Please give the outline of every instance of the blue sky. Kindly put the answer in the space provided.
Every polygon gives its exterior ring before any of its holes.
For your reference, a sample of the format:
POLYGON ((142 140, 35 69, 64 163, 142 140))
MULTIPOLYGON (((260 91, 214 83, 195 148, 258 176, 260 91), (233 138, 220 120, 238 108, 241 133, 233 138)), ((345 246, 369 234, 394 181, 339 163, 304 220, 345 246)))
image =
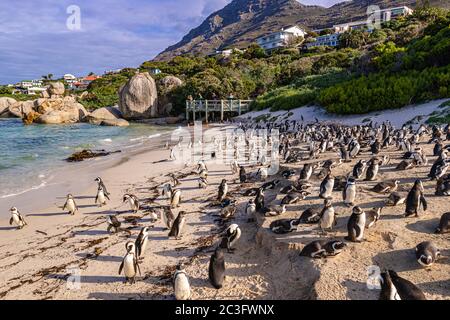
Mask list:
MULTIPOLYGON (((40 78, 44 74, 51 73, 58 77, 66 73, 70 73, 80 76, 92 72, 101 74, 105 70, 126 67, 135 67, 152 58, 168 46, 177 42, 191 29, 197 26, 210 14, 226 5, 232 0, 44 0, 0 0, 0 84, 14 83, 24 79, 40 78), (79 6, 81 15, 81 30, 69 30, 65 24, 70 15, 66 11, 70 5, 79 6)), ((301 3, 328 6, 341 1, 336 0, 305 0, 301 3)))

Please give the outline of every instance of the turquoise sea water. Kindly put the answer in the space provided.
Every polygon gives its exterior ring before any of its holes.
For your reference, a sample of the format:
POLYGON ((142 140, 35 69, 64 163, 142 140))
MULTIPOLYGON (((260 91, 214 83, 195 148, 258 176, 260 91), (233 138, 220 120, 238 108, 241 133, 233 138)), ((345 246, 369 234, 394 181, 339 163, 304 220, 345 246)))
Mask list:
POLYGON ((82 123, 66 125, 37 125, 24 126, 20 119, 0 119, 0 199, 22 193, 26 191, 42 187, 51 179, 52 170, 69 164, 63 160, 75 152, 88 148, 94 150, 103 149, 107 151, 122 150, 136 146, 152 139, 157 139, 159 134, 167 132, 170 128, 140 124, 133 124, 128 127, 116 127, 98 126, 82 123))

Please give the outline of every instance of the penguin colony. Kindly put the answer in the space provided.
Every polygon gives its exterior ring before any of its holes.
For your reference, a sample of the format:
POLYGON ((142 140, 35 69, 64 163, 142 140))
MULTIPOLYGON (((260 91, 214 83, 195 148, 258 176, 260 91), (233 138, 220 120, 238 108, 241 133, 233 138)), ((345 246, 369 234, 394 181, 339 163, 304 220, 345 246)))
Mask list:
MULTIPOLYGON (((242 234, 240 226, 232 221, 239 214, 249 218, 254 216, 275 217, 268 228, 275 234, 295 233, 301 225, 317 225, 317 230, 310 230, 321 238, 305 245, 299 253, 300 257, 317 259, 336 256, 349 246, 363 246, 366 234, 379 223, 383 223, 383 206, 396 206, 404 218, 413 219, 423 214, 429 207, 423 184, 425 180, 436 180, 435 196, 442 197, 450 196, 450 176, 447 172, 450 162, 448 157, 450 130, 449 126, 421 126, 417 129, 406 125, 398 129, 389 123, 348 126, 332 124, 306 124, 296 121, 287 121, 279 123, 240 123, 238 128, 244 132, 243 136, 226 137, 225 141, 213 140, 217 151, 241 141, 249 150, 246 162, 238 163, 242 156, 237 148, 230 163, 231 177, 222 179, 216 194, 214 205, 219 207, 221 219, 225 226, 220 239, 210 257, 208 268, 209 283, 217 290, 221 289, 226 281, 226 254, 232 254, 242 234), (256 129, 279 130, 278 156, 282 165, 299 164, 301 169, 283 168, 274 175, 270 175, 269 155, 257 149, 254 140, 256 129), (309 197, 317 197, 323 200, 323 205, 309 207, 299 213, 298 218, 283 217, 292 205, 299 203, 309 197), (364 208, 357 203, 357 196, 360 192, 385 195, 384 205, 368 209, 364 208), (340 238, 334 237, 339 206, 352 213, 346 222, 347 236, 340 238), (394 168, 399 172, 398 181, 380 181, 380 173, 396 160, 390 158, 393 150, 400 155, 399 162, 394 168), (417 177, 412 185, 401 181, 401 171, 421 166, 428 169, 428 176, 417 177), (239 185, 242 197, 246 197, 242 212, 237 213, 237 204, 230 194, 230 181, 236 181, 239 185), (336 176, 333 171, 344 163, 352 164, 352 170, 343 176, 336 176), (434 144, 431 162, 419 144, 434 144), (321 161, 321 154, 335 152, 335 158, 321 161), (268 193, 284 194, 281 201, 269 198, 268 193)), ((161 220, 161 224, 168 232, 168 237, 178 240, 182 239, 185 226, 188 220, 188 213, 182 210, 183 196, 178 179, 171 173, 170 181, 161 186, 161 196, 168 204, 160 208, 159 214, 151 212, 151 221, 161 220)), ((150 226, 143 226, 135 241, 127 241, 118 272, 125 277, 125 282, 133 284, 141 274, 140 267, 149 243, 150 226)), ((426 299, 418 286, 399 276, 395 271, 385 268, 379 279, 381 288, 380 299, 398 300, 405 299, 426 299)), ((434 268, 441 258, 441 251, 431 240, 425 240, 411 249, 419 265, 425 268, 434 268)), ((187 272, 181 262, 173 275, 173 291, 176 299, 183 300, 191 298, 191 289, 187 272)), ((94 203, 99 206, 106 205, 111 196, 101 178, 97 176, 97 192, 94 203)), ((205 161, 200 161, 195 171, 198 179, 199 192, 208 187, 208 169, 205 161)), ((126 232, 131 235, 130 228, 124 229, 117 215, 109 215, 106 220, 108 233, 126 232)), ((434 233, 440 235, 450 232, 450 212, 443 213, 434 233)), ((139 200, 135 195, 128 193, 121 198, 134 214, 142 210, 139 200)), ((21 229, 28 225, 17 208, 12 207, 10 223, 21 229)), ((76 198, 69 193, 62 209, 71 215, 77 214, 76 198)), ((263 143, 269 151, 274 143, 269 133, 263 143)), ((171 160, 175 156, 171 150, 171 160)))

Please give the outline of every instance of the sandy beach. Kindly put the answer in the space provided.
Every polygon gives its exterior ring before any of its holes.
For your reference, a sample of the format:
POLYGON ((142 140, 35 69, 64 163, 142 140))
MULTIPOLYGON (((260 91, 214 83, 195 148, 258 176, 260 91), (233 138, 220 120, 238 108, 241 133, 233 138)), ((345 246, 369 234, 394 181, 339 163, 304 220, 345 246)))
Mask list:
MULTIPOLYGON (((262 182, 239 184, 238 175, 233 175, 228 164, 208 163, 208 187, 202 191, 197 184, 196 163, 186 166, 182 163, 167 161, 170 151, 164 149, 162 144, 156 148, 121 154, 104 169, 94 165, 77 178, 76 169, 70 179, 79 179, 74 195, 80 210, 74 217, 62 212, 63 196, 54 197, 49 191, 44 197, 15 204, 22 211, 29 225, 21 230, 9 226, 7 217, 0 218, 0 299, 174 299, 171 278, 177 264, 183 262, 190 280, 193 299, 377 299, 380 291, 367 289, 367 268, 371 266, 390 267, 422 289, 428 299, 450 299, 449 236, 432 234, 439 218, 448 208, 448 197, 434 197, 435 182, 424 181, 425 193, 431 207, 418 218, 403 218, 404 206, 384 208, 379 222, 366 232, 366 241, 361 244, 349 243, 344 252, 334 258, 314 260, 298 256, 299 252, 306 243, 324 237, 316 225, 300 225, 298 231, 282 236, 273 234, 268 228, 272 220, 280 218, 249 217, 245 213, 245 206, 249 198, 241 196, 241 192, 262 182), (217 188, 222 178, 226 178, 230 186, 230 194, 237 202, 237 213, 232 223, 238 223, 243 234, 236 247, 235 253, 226 253, 226 279, 223 289, 215 290, 208 281, 208 265, 210 256, 219 239, 219 234, 228 226, 219 217, 220 208, 209 205, 217 196, 217 188), (174 173, 181 181, 182 205, 173 212, 187 211, 187 224, 181 240, 169 239, 161 221, 150 222, 148 210, 167 204, 167 200, 159 196, 161 185, 170 180, 168 173, 174 173), (124 276, 117 273, 124 254, 126 241, 135 240, 142 226, 151 226, 148 248, 141 266, 142 273, 135 284, 123 284, 124 276), (432 239, 441 249, 443 256, 429 271, 420 266, 415 259, 413 249, 419 242, 432 239), (111 199, 106 206, 100 208, 93 204, 97 187, 93 179, 101 175, 111 194, 111 199), (106 215, 115 213, 131 233, 107 234, 106 215), (129 191, 141 199, 143 209, 137 214, 130 213, 128 205, 122 203, 122 195, 129 191), (70 281, 79 276, 79 287, 70 281)), ((424 179, 435 157, 430 157, 430 165, 400 172, 393 169, 402 153, 391 147, 388 152, 392 160, 388 166, 382 168, 378 181, 360 184, 356 203, 366 209, 382 204, 386 197, 365 190, 379 181, 393 178, 401 180, 400 190, 407 192, 417 177, 424 179)), ((320 205, 324 202, 317 197, 320 180, 314 177, 312 195, 298 204, 290 205, 282 218, 295 218, 310 205, 320 205)), ((340 192, 333 192, 339 223, 334 231, 324 238, 341 239, 346 235, 346 225, 350 210, 342 205, 340 192)), ((335 174, 346 174, 354 164, 355 160, 337 167, 335 174)), ((276 190, 268 192, 267 197, 279 201, 284 196, 276 190)), ((303 161, 295 164, 282 164, 282 168, 298 169, 303 166, 303 161)), ((320 154, 320 161, 336 157, 335 152, 320 154)), ((424 144, 425 138, 420 144, 430 156, 432 145, 424 144)), ((367 158, 371 155, 365 150, 357 158, 367 158)), ((257 171, 256 166, 248 171, 257 171)))

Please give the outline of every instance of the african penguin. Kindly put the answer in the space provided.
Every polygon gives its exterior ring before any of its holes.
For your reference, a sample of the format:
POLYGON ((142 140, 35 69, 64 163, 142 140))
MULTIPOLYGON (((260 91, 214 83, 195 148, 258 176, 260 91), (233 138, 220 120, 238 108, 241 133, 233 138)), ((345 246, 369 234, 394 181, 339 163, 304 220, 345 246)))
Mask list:
POLYGON ((103 181, 100 177, 98 177, 93 181, 96 181, 98 183, 98 187, 102 187, 103 191, 107 197, 108 196, 110 195, 110 194, 107 190, 105 185, 103 181))
POLYGON ((124 273, 126 278, 125 283, 129 282, 131 284, 135 283, 135 278, 137 274, 138 271, 140 275, 141 273, 136 254, 135 244, 130 241, 126 243, 126 248, 127 252, 123 259, 121 264, 119 268, 119 276, 123 271, 124 273))
POLYGON ((386 201, 386 205, 389 206, 396 206, 402 204, 406 201, 406 196, 398 192, 395 192, 391 193, 386 201))
POLYGON ((219 201, 223 201, 226 196, 228 192, 228 185, 226 179, 222 179, 221 184, 219 186, 218 195, 217 200, 219 201))
POLYGON ((173 285, 174 293, 176 300, 189 300, 191 296, 190 284, 189 281, 186 271, 183 269, 181 265, 178 265, 173 277, 173 285))
POLYGON ((140 207, 138 198, 135 195, 131 194, 125 194, 123 197, 123 202, 129 201, 127 202, 129 203, 131 210, 135 213, 137 213, 140 207))
POLYGON ((180 206, 181 200, 181 190, 179 189, 173 189, 172 195, 170 200, 170 204, 171 208, 175 208, 180 206))
POLYGON ((69 214, 74 215, 78 210, 78 208, 75 202, 74 197, 70 194, 68 194, 66 198, 66 201, 63 207, 63 211, 67 209, 69 213, 69 214))
POLYGON ((224 280, 225 280, 225 262, 223 250, 222 250, 219 245, 215 250, 210 259, 209 265, 209 269, 208 273, 209 275, 209 279, 211 283, 214 288, 218 289, 222 288, 224 280))
POLYGON ((135 242, 136 252, 136 256, 139 260, 139 258, 143 258, 142 256, 144 255, 148 244, 149 227, 143 227, 140 232, 135 242))
POLYGON ((382 207, 378 207, 380 208, 374 208, 371 210, 366 211, 366 228, 370 228, 379 220, 381 215, 382 207))
POLYGON ((450 232, 450 212, 446 212, 448 213, 445 213, 441 216, 439 224, 434 233, 441 234, 449 232, 450 232))
POLYGON ((18 229, 22 229, 27 224, 24 218, 15 206, 10 209, 11 217, 8 224, 12 225, 14 223, 16 226, 17 224, 18 229))
POLYGON ((228 252, 231 252, 235 250, 234 246, 241 236, 241 230, 237 224, 232 224, 226 229, 225 234, 222 240, 221 247, 228 250, 228 252))
POLYGON ((95 201, 96 205, 98 202, 98 206, 101 207, 104 205, 106 205, 106 199, 110 200, 108 195, 106 194, 105 193, 103 188, 100 184, 97 191, 96 199, 95 197, 95 201))
POLYGON ((295 231, 300 223, 300 219, 280 219, 272 222, 271 221, 270 227, 269 227, 271 231, 277 234, 284 234, 289 233, 295 231))
POLYGON ((352 213, 348 221, 347 227, 348 231, 348 236, 344 238, 349 241, 356 242, 361 242, 363 241, 364 231, 366 223, 366 214, 360 207, 356 206, 352 209, 352 213))
POLYGON ((163 223, 166 230, 170 230, 172 227, 173 222, 175 219, 175 217, 170 207, 164 207, 162 212, 161 213, 161 219, 163 223))
POLYGON ((332 230, 333 228, 336 224, 336 220, 334 207, 332 205, 331 200, 327 199, 324 202, 324 208, 322 209, 321 216, 319 222, 320 229, 324 232, 324 231, 328 230, 332 230))
POLYGON ((405 218, 406 217, 407 217, 414 214, 418 218, 418 214, 421 204, 425 212, 427 209, 427 202, 423 194, 423 185, 421 181, 422 180, 416 180, 414 185, 408 194, 406 200, 405 218))
POLYGON ((356 190, 357 192, 356 182, 354 178, 350 176, 347 180, 347 182, 343 191, 343 200, 345 205, 348 206, 353 206, 356 198, 356 190))
POLYGON ((415 252, 418 263, 425 267, 431 267, 434 262, 439 258, 441 254, 440 251, 432 242, 428 241, 424 241, 417 245, 415 249, 415 252))
POLYGON ((389 270, 381 274, 381 285, 380 300, 426 300, 426 298, 422 291, 415 285, 411 282, 405 279, 400 277, 394 270, 389 270))
POLYGON ((171 237, 175 237, 175 239, 179 239, 181 238, 181 234, 183 230, 184 226, 186 222, 186 217, 185 219, 186 212, 184 211, 180 211, 177 217, 173 223, 170 231, 168 236, 171 237))
POLYGON ((334 177, 331 176, 331 173, 328 173, 328 174, 322 182, 320 186, 319 197, 323 199, 331 199, 335 181, 334 177))

